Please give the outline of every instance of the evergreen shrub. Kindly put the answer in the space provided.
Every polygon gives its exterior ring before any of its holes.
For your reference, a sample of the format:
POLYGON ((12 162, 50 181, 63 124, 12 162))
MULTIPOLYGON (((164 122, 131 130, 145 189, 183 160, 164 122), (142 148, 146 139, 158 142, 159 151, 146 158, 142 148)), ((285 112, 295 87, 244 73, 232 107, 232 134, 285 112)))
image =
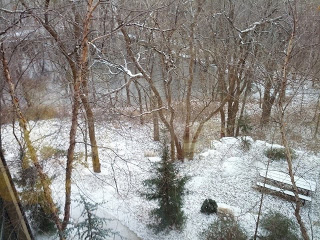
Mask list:
POLYGON ((29 213, 30 218, 32 227, 38 234, 53 234, 57 231, 55 223, 53 219, 53 215, 48 208, 44 205, 45 201, 43 196, 38 196, 40 197, 37 202, 34 202, 26 206, 26 209, 29 213))
POLYGON ((217 206, 218 208, 216 201, 215 201, 211 199, 205 199, 201 207, 201 213, 204 213, 209 215, 210 214, 217 213, 217 206))
POLYGON ((251 121, 249 116, 247 115, 245 115, 241 117, 238 120, 238 125, 242 133, 246 135, 249 134, 252 129, 251 121))
POLYGON ((297 240, 299 239, 297 235, 296 234, 297 230, 297 226, 294 221, 285 216, 280 213, 271 211, 267 215, 262 218, 261 223, 261 227, 267 232, 266 236, 261 237, 261 239, 266 240, 297 240))
MULTIPOLYGON (((285 148, 270 148, 265 151, 265 157, 266 155, 269 159, 276 160, 286 159, 286 155, 285 148)), ((294 150, 290 149, 290 153, 291 153, 293 159, 296 158, 296 154, 295 154, 294 150)))
POLYGON ((184 223, 185 219, 184 213, 182 209, 183 203, 183 196, 185 193, 185 184, 189 177, 179 177, 179 173, 174 163, 170 160, 168 147, 165 145, 163 149, 162 157, 160 162, 155 164, 156 172, 155 176, 152 178, 144 181, 144 184, 148 190, 142 194, 146 199, 151 201, 154 200, 158 202, 158 207, 152 210, 150 214, 154 219, 155 223, 148 225, 157 233, 161 231, 175 228, 176 229, 181 230, 184 223))
POLYGON ((201 235, 201 238, 207 240, 247 240, 247 236, 246 233, 235 219, 229 216, 222 216, 224 217, 220 217, 215 221, 211 224, 209 226, 201 235))
MULTIPOLYGON (((52 217, 52 214, 46 204, 43 191, 42 186, 35 167, 30 167, 26 169, 22 168, 18 171, 19 177, 14 180, 22 190, 20 192, 20 198, 26 212, 30 221, 30 225, 36 233, 43 234, 52 234, 56 232, 56 227, 52 217)), ((51 179, 48 179, 48 183, 51 184, 51 179)))
POLYGON ((245 137, 241 137, 240 140, 241 140, 240 145, 242 150, 247 151, 249 151, 251 147, 251 141, 245 137))

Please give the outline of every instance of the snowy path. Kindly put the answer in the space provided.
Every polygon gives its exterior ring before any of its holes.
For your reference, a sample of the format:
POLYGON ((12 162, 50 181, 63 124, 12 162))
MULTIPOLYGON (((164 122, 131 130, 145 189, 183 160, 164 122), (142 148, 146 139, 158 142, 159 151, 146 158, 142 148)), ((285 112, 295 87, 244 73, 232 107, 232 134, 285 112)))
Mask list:
MULTIPOLYGON (((132 240, 141 240, 136 234, 127 227, 122 224, 119 220, 113 220, 108 222, 108 226, 107 227, 112 229, 112 231, 117 232, 118 232, 120 236, 117 235, 108 237, 107 236, 106 240, 121 240, 125 239, 132 240)), ((110 219, 114 218, 113 216, 106 214, 105 213, 105 217, 110 219)))

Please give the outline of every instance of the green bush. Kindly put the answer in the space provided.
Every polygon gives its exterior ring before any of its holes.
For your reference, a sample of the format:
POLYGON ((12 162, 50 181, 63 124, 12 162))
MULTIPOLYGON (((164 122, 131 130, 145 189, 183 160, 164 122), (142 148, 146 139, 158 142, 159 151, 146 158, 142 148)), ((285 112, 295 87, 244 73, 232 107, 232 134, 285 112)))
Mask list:
POLYGON ((233 218, 229 216, 222 216, 224 217, 220 217, 210 225, 209 226, 201 235, 202 239, 209 240, 247 240, 247 236, 245 232, 241 227, 237 221, 233 218))
MULTIPOLYGON (((35 229, 37 233, 41 234, 45 233, 48 234, 52 234, 56 232, 56 227, 55 223, 53 219, 53 214, 50 213, 46 206, 41 206, 45 203, 44 199, 38 199, 39 202, 36 202, 32 204, 27 205, 26 208, 29 211, 30 215, 31 224, 33 228, 34 229, 35 229)), ((43 198, 42 196, 39 197, 43 198)))
MULTIPOLYGON (((276 160, 286 159, 286 155, 285 148, 273 148, 271 147, 265 151, 265 157, 266 155, 269 159, 276 160)), ((295 154, 294 150, 290 149, 290 153, 291 153, 293 159, 296 158, 296 154, 295 154)))
MULTIPOLYGON (((30 223, 35 232, 40 234, 45 233, 51 234, 56 232, 56 227, 53 218, 52 214, 47 206, 42 188, 42 184, 40 182, 37 171, 35 167, 30 167, 26 169, 22 168, 18 170, 18 178, 14 179, 15 183, 19 186, 20 190, 19 194, 20 196, 21 202, 24 207, 25 211, 27 212, 30 223)), ((51 179, 48 179, 48 184, 51 185, 51 179)))
POLYGON ((205 199, 201 207, 201 208, 200 212, 203 213, 210 215, 209 214, 217 213, 217 206, 218 208, 216 201, 215 201, 211 199, 205 199))
POLYGON ((241 140, 240 145, 242 150, 247 151, 249 151, 251 147, 251 141, 248 139, 244 137, 241 137, 240 140, 241 140))
POLYGON ((153 178, 145 180, 144 184, 147 188, 147 192, 142 194, 148 200, 154 200, 158 202, 158 207, 152 210, 150 215, 155 219, 155 223, 149 225, 156 233, 173 228, 181 230, 185 221, 184 213, 182 209, 183 203, 183 196, 185 193, 185 184, 189 177, 179 177, 178 170, 175 165, 174 162, 170 161, 168 146, 164 145, 163 152, 161 161, 155 165, 156 170, 156 174, 153 178))
POLYGON ((242 134, 248 135, 252 129, 251 121, 249 116, 247 115, 245 115, 241 117, 238 120, 238 125, 240 129, 242 134))
POLYGON ((266 216, 265 215, 261 221, 261 226, 267 233, 267 235, 262 237, 261 239, 268 240, 297 240, 299 239, 297 235, 296 236, 297 229, 297 225, 292 220, 281 214, 280 213, 271 211, 266 216))

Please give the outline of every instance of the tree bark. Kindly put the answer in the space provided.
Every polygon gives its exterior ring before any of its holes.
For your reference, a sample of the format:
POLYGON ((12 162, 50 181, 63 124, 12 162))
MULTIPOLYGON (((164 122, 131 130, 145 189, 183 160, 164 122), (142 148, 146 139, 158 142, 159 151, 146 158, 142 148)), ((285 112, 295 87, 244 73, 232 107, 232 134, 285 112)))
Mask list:
POLYGON ((71 202, 72 178, 72 174, 74 158, 74 154, 76 143, 76 135, 78 123, 78 117, 80 105, 79 92, 79 84, 80 86, 79 79, 76 87, 75 85, 75 91, 73 99, 72 116, 72 121, 71 128, 69 134, 69 147, 67 153, 66 175, 65 184, 65 200, 64 213, 64 217, 62 225, 62 229, 65 230, 69 222, 70 216, 71 202))
POLYGON ((267 125, 270 121, 272 107, 276 99, 277 93, 278 95, 279 88, 275 88, 272 94, 271 93, 272 83, 270 79, 267 79, 267 84, 266 82, 265 88, 262 105, 262 113, 260 123, 261 126, 267 125))
MULTIPOLYGON (((247 100, 249 94, 251 90, 251 80, 247 80, 246 83, 246 88, 243 99, 241 108, 240 112, 239 119, 242 119, 244 117, 244 113, 245 107, 247 100)), ((240 128, 239 124, 237 124, 236 133, 236 137, 238 137, 240 133, 240 128)))
POLYGON ((88 84, 88 75, 89 69, 88 65, 89 45, 89 41, 88 36, 89 38, 90 23, 93 12, 97 6, 98 6, 99 2, 95 4, 93 0, 89 0, 87 3, 87 11, 86 18, 83 25, 83 38, 81 47, 82 53, 81 51, 81 56, 79 64, 80 66, 80 71, 82 91, 84 91, 80 95, 81 101, 84 107, 87 116, 88 122, 89 135, 91 146, 91 151, 93 167, 94 172, 99 173, 101 172, 100 162, 97 143, 96 144, 95 129, 95 125, 94 116, 90 104, 88 100, 89 95, 88 84))
POLYGON ((126 90, 126 104, 128 107, 131 106, 130 90, 130 84, 128 84, 128 80, 126 74, 124 74, 124 78, 126 86, 125 88, 126 90))
MULTIPOLYGON (((158 113, 155 111, 153 111, 152 115, 153 125, 153 140, 156 141, 160 141, 160 131, 159 124, 158 113)), ((156 98, 152 92, 150 98, 151 104, 151 110, 157 110, 156 109, 156 98)))
POLYGON ((87 98, 82 95, 84 94, 81 94, 80 97, 86 113, 87 118, 87 122, 88 126, 90 143, 91 149, 91 155, 92 159, 93 167, 94 172, 99 173, 101 172, 100 161, 99 157, 98 148, 96 140, 94 115, 93 113, 90 105, 87 98))
POLYGON ((139 85, 136 81, 134 82, 138 95, 139 106, 140 120, 140 124, 142 125, 144 124, 143 113, 143 109, 142 96, 141 91, 139 87, 139 85))

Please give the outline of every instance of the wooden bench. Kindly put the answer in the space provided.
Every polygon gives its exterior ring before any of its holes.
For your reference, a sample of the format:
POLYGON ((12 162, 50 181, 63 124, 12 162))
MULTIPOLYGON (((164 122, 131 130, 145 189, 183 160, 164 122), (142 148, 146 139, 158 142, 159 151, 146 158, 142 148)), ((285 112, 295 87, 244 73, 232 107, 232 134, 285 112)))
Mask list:
MULTIPOLYGON (((268 179, 284 184, 291 186, 292 186, 292 184, 291 179, 289 175, 285 173, 277 171, 274 171, 270 170, 266 175, 266 171, 265 170, 261 170, 260 172, 260 176, 264 178, 268 179)), ((315 182, 310 180, 306 180, 300 177, 296 176, 294 176, 296 186, 302 190, 309 192, 314 192, 316 188, 316 184, 315 182)))
MULTIPOLYGON (((262 170, 260 171, 260 175, 264 180, 264 182, 268 182, 268 184, 264 183, 260 182, 257 182, 257 186, 270 190, 274 192, 278 192, 286 195, 294 197, 295 196, 293 192, 285 188, 292 188, 292 184, 291 179, 289 175, 285 173, 277 171, 268 171, 266 174, 266 170, 262 170), (272 186, 275 185, 277 186, 272 186)), ((310 180, 306 180, 300 177, 296 176, 295 177, 295 183, 297 187, 300 192, 298 195, 301 200, 306 201, 310 201, 312 200, 310 196, 307 196, 311 193, 309 192, 314 192, 316 188, 316 184, 315 182, 310 180)))
MULTIPOLYGON (((270 190, 284 194, 294 197, 295 196, 293 192, 288 190, 283 189, 267 184, 265 184, 261 182, 257 182, 257 186, 269 189, 270 190)), ((298 194, 299 198, 305 201, 310 201, 311 203, 311 197, 300 194, 298 194)))

